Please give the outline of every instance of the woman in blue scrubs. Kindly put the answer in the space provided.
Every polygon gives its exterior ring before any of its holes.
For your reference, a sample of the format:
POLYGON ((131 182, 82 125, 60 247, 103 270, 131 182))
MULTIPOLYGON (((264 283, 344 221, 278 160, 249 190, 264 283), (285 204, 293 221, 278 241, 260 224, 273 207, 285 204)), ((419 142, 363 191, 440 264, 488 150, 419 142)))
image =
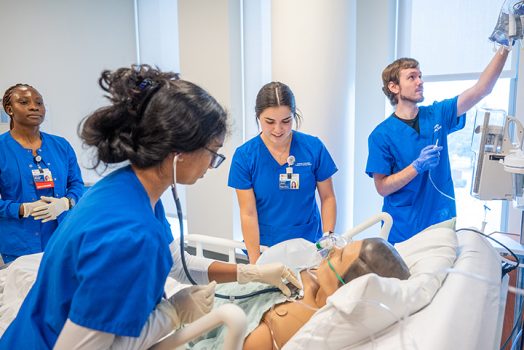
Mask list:
POLYGON ((271 246, 288 239, 301 238, 314 242, 325 232, 334 232, 336 220, 336 201, 331 177, 338 170, 324 144, 316 137, 292 130, 293 122, 299 124, 301 116, 297 113, 294 94, 288 86, 280 82, 272 82, 263 86, 257 95, 255 111, 262 132, 238 148, 234 154, 229 175, 228 185, 236 189, 240 208, 242 231, 250 262, 254 263, 260 258, 260 245, 271 246), (320 198, 321 212, 319 212, 315 197, 316 189, 320 198))
POLYGON ((95 148, 97 156, 94 166, 122 163, 127 164, 97 182, 86 194, 53 235, 44 253, 36 281, 23 303, 17 316, 0 340, 0 349, 109 349, 121 338, 147 348, 176 328, 195 320, 212 309, 215 283, 237 281, 241 283, 256 281, 275 285, 289 296, 288 282, 301 286, 289 270, 281 264, 260 266, 227 264, 208 259, 186 256, 187 266, 193 279, 205 286, 187 287, 166 301, 163 297, 167 274, 184 283, 188 281, 180 262, 181 253, 174 241, 160 197, 174 183, 193 184, 211 168, 219 167, 225 157, 217 153, 222 146, 227 129, 226 113, 213 97, 196 85, 179 79, 175 73, 164 73, 145 65, 103 72, 99 83, 112 103, 99 109, 85 119, 81 127, 81 136, 85 144, 95 148))
POLYGON ((17 84, 7 89, 2 100, 4 110, 10 117, 10 131, 0 135, 0 251, 3 261, 7 263, 22 255, 43 252, 50 237, 64 217, 63 213, 71 209, 83 194, 83 182, 75 154, 71 146, 64 138, 48 134, 40 131, 40 126, 44 120, 46 111, 42 96, 35 88, 26 84, 17 84))

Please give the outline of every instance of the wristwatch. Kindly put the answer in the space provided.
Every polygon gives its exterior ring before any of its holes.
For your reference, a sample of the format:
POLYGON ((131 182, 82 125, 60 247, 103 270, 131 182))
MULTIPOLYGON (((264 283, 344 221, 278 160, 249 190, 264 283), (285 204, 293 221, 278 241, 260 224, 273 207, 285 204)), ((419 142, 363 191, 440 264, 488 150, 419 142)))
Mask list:
POLYGON ((74 199, 69 197, 67 197, 67 198, 69 205, 69 209, 72 209, 75 205, 76 203, 74 199))

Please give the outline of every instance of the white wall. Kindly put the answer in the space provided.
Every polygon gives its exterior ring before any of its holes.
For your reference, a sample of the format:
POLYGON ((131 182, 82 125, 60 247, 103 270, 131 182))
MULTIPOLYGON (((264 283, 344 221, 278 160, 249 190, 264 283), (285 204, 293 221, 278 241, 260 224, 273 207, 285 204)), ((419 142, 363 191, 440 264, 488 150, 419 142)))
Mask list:
MULTIPOLYGON (((178 9, 177 0, 137 0, 136 17, 137 55, 137 63, 144 64, 159 68, 165 71, 180 72, 179 44, 178 25, 178 9)), ((172 197, 171 188, 168 188, 161 197, 167 216, 175 217, 177 213, 175 203, 172 197)), ((177 185, 177 193, 180 199, 183 213, 188 213, 185 204, 187 202, 185 186, 177 185)), ((176 231, 178 226, 175 225, 171 228, 176 231)))
POLYGON ((138 55, 138 63, 143 64, 148 64, 166 71, 180 72, 179 48, 178 31, 178 9, 176 0, 137 0, 137 17, 138 55))
POLYGON ((188 231, 194 234, 205 234, 218 237, 233 238, 233 218, 236 199, 233 190, 227 187, 227 179, 231 157, 235 148, 232 140, 239 140, 239 134, 241 130, 243 109, 242 97, 241 40, 241 7, 239 1, 227 0, 178 0, 180 53, 180 70, 182 77, 203 87, 215 97, 230 113, 232 124, 232 133, 221 151, 229 157, 219 169, 210 169, 205 177, 194 186, 187 186, 187 209, 188 231))
POLYGON ((387 101, 381 89, 382 85, 381 77, 382 71, 387 65, 395 59, 395 47, 396 43, 395 36, 395 0, 357 0, 357 6, 356 65, 357 65, 355 81, 355 115, 354 128, 355 142, 351 156, 354 160, 354 184, 353 188, 354 208, 354 223, 358 224, 368 217, 381 211, 383 199, 376 191, 373 180, 365 174, 368 151, 367 139, 374 128, 384 120, 387 101))
MULTIPOLYGON (((98 86, 97 80, 102 70, 115 68, 129 65, 135 61, 136 55, 133 0, 105 0, 73 1, 65 0, 43 1, 38 0, 10 1, 0 2, 0 33, 2 33, 2 54, 0 58, 0 90, 2 94, 11 85, 22 82, 34 86, 43 96, 47 109, 47 120, 43 126, 45 131, 63 136, 73 145, 81 164, 87 164, 86 157, 76 132, 79 121, 86 115, 104 103, 101 90, 98 86)), ((82 169, 84 180, 90 181, 96 178, 92 173, 82 169)))
POLYGON ((354 100, 356 19, 356 6, 354 1, 338 0, 323 1, 313 0, 273 0, 272 5, 272 80, 281 81, 289 85, 294 92, 298 106, 304 118, 300 131, 317 136, 323 141, 340 169, 333 177, 337 199, 338 213, 336 231, 343 231, 351 227, 353 222, 352 184, 354 171, 352 155, 354 140, 352 122, 354 115, 354 100))

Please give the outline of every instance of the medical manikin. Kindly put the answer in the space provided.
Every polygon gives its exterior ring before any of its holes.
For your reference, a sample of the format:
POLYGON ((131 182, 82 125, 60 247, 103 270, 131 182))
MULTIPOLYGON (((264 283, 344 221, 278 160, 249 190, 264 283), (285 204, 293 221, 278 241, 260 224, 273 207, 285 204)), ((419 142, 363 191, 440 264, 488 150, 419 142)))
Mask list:
MULTIPOLYGON (((285 298, 275 293, 271 295, 263 294, 249 300, 234 301, 245 311, 248 320, 247 335, 243 349, 279 349, 307 322, 316 311, 326 305, 326 299, 344 285, 356 278, 368 273, 375 273, 380 276, 406 279, 410 276, 408 268, 397 252, 391 245, 381 238, 369 238, 359 241, 355 241, 343 246, 339 242, 320 249, 321 260, 319 264, 314 244, 301 239, 294 239, 275 246, 261 255, 260 262, 269 263, 275 259, 284 261, 294 268, 304 267, 300 273, 304 288, 303 292, 293 298, 285 298)), ((225 330, 213 331, 191 343, 191 349, 198 350, 221 349, 225 330)), ((220 286, 217 291, 223 293, 252 291, 233 283, 220 286)), ((218 306, 223 301, 216 299, 214 303, 218 306)))

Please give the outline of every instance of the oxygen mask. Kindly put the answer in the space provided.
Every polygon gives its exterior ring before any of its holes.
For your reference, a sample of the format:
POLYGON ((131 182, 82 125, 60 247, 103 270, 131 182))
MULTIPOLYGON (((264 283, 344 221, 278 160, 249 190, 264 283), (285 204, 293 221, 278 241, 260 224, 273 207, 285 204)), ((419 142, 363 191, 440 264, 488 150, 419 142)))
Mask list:
POLYGON ((315 244, 315 246, 320 259, 326 259, 333 250, 335 248, 342 248, 348 243, 347 240, 340 236, 338 236, 332 233, 325 233, 315 244))

